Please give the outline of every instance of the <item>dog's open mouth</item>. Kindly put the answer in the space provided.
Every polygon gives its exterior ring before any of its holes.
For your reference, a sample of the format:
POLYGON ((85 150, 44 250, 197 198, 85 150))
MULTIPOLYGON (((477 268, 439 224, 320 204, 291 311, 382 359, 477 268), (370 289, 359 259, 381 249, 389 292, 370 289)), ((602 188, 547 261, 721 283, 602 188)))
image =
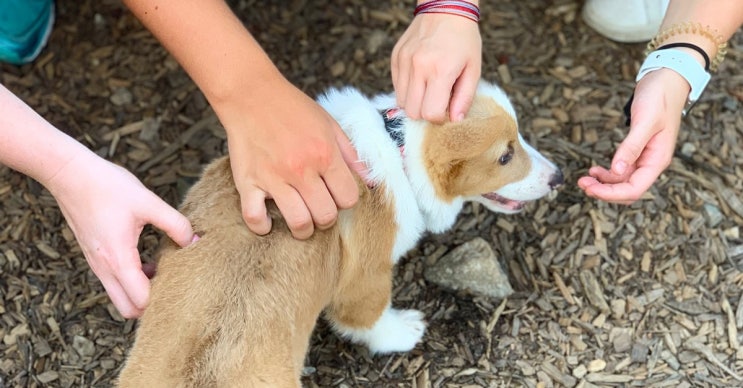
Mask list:
POLYGON ((525 207, 526 202, 514 200, 504 197, 493 192, 490 193, 482 194, 482 196, 490 201, 495 205, 510 211, 516 212, 521 210, 525 207))

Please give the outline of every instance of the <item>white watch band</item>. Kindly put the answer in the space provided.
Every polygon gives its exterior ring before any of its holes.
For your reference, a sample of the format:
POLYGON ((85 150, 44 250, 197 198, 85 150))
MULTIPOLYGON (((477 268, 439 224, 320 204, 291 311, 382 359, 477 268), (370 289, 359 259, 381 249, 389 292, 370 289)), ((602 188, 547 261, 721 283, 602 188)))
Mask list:
POLYGON ((686 105, 682 112, 684 116, 699 98, 710 80, 711 76, 697 60, 690 54, 681 50, 675 49, 665 49, 651 52, 644 61, 636 77, 636 82, 639 82, 644 76, 653 71, 663 68, 667 68, 675 71, 687 81, 691 88, 686 105))

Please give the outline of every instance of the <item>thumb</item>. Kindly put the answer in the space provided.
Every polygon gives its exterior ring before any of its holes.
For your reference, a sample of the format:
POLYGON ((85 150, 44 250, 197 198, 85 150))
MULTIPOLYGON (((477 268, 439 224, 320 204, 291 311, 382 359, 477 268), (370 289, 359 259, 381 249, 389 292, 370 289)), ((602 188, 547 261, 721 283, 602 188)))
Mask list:
POLYGON ((183 248, 199 238, 193 232, 189 219, 158 197, 152 194, 154 197, 151 204, 147 207, 148 211, 148 217, 147 222, 163 231, 176 243, 183 248))
POLYGON ((368 169, 364 162, 360 160, 356 151, 349 139, 339 126, 335 126, 335 137, 342 156, 345 162, 362 180, 366 181, 369 174, 368 169))

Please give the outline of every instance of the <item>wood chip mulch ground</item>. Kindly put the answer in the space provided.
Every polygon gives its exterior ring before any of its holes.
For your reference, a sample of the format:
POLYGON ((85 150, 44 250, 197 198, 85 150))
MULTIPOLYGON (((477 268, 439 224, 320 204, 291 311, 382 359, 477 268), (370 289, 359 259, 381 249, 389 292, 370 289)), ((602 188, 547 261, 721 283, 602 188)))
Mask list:
MULTIPOLYGON (((606 165, 626 132, 621 109, 631 91, 644 45, 611 43, 582 23, 579 0, 483 0, 484 77, 500 83, 515 102, 524 137, 562 167, 569 183, 553 196, 535 203, 519 216, 495 216, 478 207, 467 207, 452 233, 429 236, 399 264, 393 304, 425 311, 429 326, 423 342, 410 353, 371 357, 365 349, 340 340, 321 322, 314 336, 303 382, 310 387, 743 387, 743 296, 743 203, 743 71, 743 37, 733 38, 728 56, 692 114, 683 122, 674 161, 642 201, 627 207, 587 199, 574 183, 592 164, 606 165), (423 268, 454 248, 479 236, 491 243, 516 292, 506 300, 492 300, 442 289, 422 279, 423 268)), ((93 150, 135 172, 148 187, 174 205, 208 161, 225 152, 225 136, 202 94, 161 46, 118 1, 58 1, 58 19, 48 47, 34 63, 22 67, 0 66, 1 81, 44 116, 93 150)), ((49 387, 110 386, 134 337, 135 321, 121 319, 88 267, 52 196, 36 182, 4 167, 0 172, 0 387, 49 387)), ((410 19, 413 1, 370 2, 358 0, 278 1, 232 1, 234 8, 290 80, 313 96, 330 86, 354 85, 371 94, 391 90, 388 54, 410 19)), ((158 232, 148 229, 140 242, 143 256, 149 258, 157 244, 158 232)))

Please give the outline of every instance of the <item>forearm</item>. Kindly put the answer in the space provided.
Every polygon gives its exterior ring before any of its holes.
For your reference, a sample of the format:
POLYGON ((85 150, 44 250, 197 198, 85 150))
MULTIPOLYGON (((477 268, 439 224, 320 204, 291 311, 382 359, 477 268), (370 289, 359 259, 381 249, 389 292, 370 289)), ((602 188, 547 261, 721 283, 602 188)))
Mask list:
POLYGON ((229 103, 233 96, 241 94, 261 95, 257 91, 274 81, 283 78, 264 51, 223 0, 200 0, 196 1, 168 0, 123 0, 129 8, 172 54, 200 88, 220 115, 219 108, 223 103, 229 103))
MULTIPOLYGON (((720 43, 725 42, 736 32, 743 22, 743 3, 739 0, 674 0, 670 2, 660 29, 661 33, 682 25, 688 23, 698 24, 705 28, 709 25, 709 31, 721 39, 720 43)), ((680 31, 671 35, 660 44, 683 42, 695 44, 704 50, 713 59, 718 51, 718 44, 701 34, 677 30, 680 31)))
POLYGON ((92 151, 57 129, 40 116, 27 105, 2 85, 0 85, 0 163, 34 178, 48 188, 53 177, 74 158, 81 155, 93 155, 92 151))

